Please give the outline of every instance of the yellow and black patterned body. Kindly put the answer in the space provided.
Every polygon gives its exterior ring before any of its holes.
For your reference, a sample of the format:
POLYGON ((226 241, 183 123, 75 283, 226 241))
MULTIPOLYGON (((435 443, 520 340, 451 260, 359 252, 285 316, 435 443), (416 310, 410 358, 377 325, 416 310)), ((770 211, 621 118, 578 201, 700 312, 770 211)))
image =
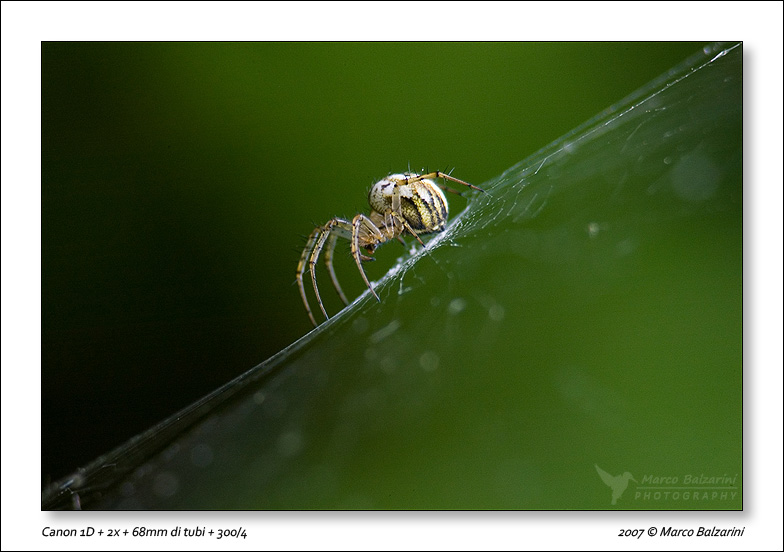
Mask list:
POLYGON ((311 322, 317 324, 308 303, 303 282, 303 274, 308 264, 317 300, 323 314, 328 319, 316 282, 315 269, 320 253, 324 250, 325 260, 332 282, 343 302, 349 304, 335 276, 332 260, 337 239, 341 237, 350 240, 352 253, 361 275, 367 286, 376 299, 380 300, 367 278, 361 263, 373 258, 359 252, 361 248, 372 254, 378 246, 392 239, 402 240, 402 235, 412 235, 425 247, 419 235, 443 231, 448 217, 448 204, 441 188, 450 189, 436 183, 433 179, 449 180, 480 191, 482 189, 444 173, 437 171, 422 175, 408 172, 391 175, 374 184, 367 197, 372 211, 369 215, 358 214, 350 221, 336 217, 311 233, 297 267, 296 278, 302 299, 311 322))
POLYGON ((411 180, 420 176, 413 173, 404 173, 391 175, 375 184, 369 192, 368 200, 372 210, 381 214, 395 211, 395 195, 399 196, 399 212, 411 228, 418 234, 424 234, 438 232, 444 229, 448 216, 448 205, 445 195, 438 185, 431 179, 411 180))

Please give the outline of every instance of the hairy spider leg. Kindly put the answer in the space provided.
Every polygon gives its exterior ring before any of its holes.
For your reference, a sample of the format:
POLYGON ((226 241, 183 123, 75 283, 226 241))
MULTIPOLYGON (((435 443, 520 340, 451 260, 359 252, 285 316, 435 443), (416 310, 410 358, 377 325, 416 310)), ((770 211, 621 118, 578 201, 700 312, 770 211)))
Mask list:
POLYGON ((390 239, 382 233, 370 218, 362 214, 357 214, 352 221, 352 230, 351 251, 365 284, 379 303, 380 299, 371 285, 366 275, 362 265, 362 258, 371 259, 360 253, 360 234, 364 229, 365 235, 362 239, 362 244, 372 244, 370 251, 382 243, 390 239))
POLYGON ((351 224, 346 220, 337 218, 333 218, 324 225, 321 230, 310 257, 309 264, 310 272, 317 301, 326 319, 329 319, 322 301, 316 279, 315 269, 320 253, 323 248, 326 241, 330 237, 331 232, 335 231, 337 236, 341 236, 346 237, 351 231, 351 224))
POLYGON ((333 257, 336 244, 339 236, 337 231, 333 231, 328 238, 325 248, 324 254, 325 264, 329 272, 333 285, 338 293, 339 296, 345 305, 348 305, 349 303, 338 281, 333 265, 333 257))
POLYGON ((307 241, 299 262, 297 266, 296 277, 297 283, 304 306, 310 319, 314 326, 318 326, 309 305, 304 287, 303 279, 304 267, 310 256, 318 237, 322 231, 322 227, 317 227, 310 235, 307 241))
MULTIPOLYGON (((443 180, 447 180, 461 184, 484 193, 486 191, 481 188, 454 177, 446 173, 439 171, 436 171, 410 178, 407 178, 407 183, 415 182, 427 179, 441 178, 443 180)), ((445 186, 441 185, 442 188, 453 193, 460 193, 445 186)))
MULTIPOLYGON (((407 220, 399 214, 400 210, 400 200, 397 192, 393 196, 393 207, 396 203, 395 199, 397 199, 397 209, 393 208, 388 214, 393 219, 399 220, 402 224, 406 231, 407 231, 425 248, 425 244, 418 234, 411 226, 407 220)), ((400 238, 399 234, 397 238, 400 238)), ((397 190, 397 186, 395 189, 397 190)))

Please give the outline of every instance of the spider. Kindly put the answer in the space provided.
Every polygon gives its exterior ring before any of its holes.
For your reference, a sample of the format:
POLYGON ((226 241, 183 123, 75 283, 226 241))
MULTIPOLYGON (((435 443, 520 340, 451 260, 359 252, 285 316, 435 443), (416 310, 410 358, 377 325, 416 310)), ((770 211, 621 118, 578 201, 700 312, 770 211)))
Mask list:
POLYGON ((308 264, 318 304, 325 318, 329 318, 322 302, 316 280, 315 267, 323 249, 325 263, 336 291, 346 306, 348 301, 337 279, 333 266, 333 255, 338 237, 350 240, 352 256, 366 285, 376 300, 380 299, 371 285, 363 269, 362 262, 374 260, 371 256, 378 246, 395 238, 404 243, 402 236, 411 234, 424 247, 420 235, 443 231, 448 215, 448 207, 445 195, 440 188, 453 193, 458 192, 442 184, 436 184, 433 179, 449 180, 479 191, 485 192, 480 188, 439 171, 419 175, 411 172, 390 175, 374 184, 367 195, 371 211, 369 215, 357 214, 351 221, 335 217, 322 226, 315 228, 308 239, 297 266, 296 279, 304 306, 313 325, 317 324, 308 302, 303 282, 303 274, 308 264), (359 252, 363 247, 369 255, 359 252))

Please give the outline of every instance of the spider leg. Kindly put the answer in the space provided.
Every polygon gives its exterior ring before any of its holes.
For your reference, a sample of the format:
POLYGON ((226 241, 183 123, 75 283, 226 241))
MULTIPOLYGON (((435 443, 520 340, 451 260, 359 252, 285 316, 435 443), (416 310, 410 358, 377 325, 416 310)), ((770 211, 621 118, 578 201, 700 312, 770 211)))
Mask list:
POLYGON ((338 237, 341 237, 335 229, 330 235, 326 243, 326 247, 324 254, 325 263, 329 272, 331 280, 341 299, 345 305, 348 305, 349 303, 339 283, 334 270, 333 263, 333 256, 338 237))
POLYGON ((360 234, 363 230, 372 236, 366 237, 364 241, 376 244, 384 243, 387 239, 370 219, 364 215, 359 214, 354 217, 352 224, 351 250, 361 275, 368 288, 379 303, 380 299, 371 285, 366 275, 362 266, 362 258, 366 257, 360 253, 360 247, 359 240, 360 234))
POLYGON ((296 272, 296 280, 304 306, 311 321, 315 327, 317 324, 309 305, 304 287, 303 278, 304 267, 311 254, 317 240, 322 230, 320 227, 315 229, 310 235, 299 261, 296 272))
POLYGON ((452 188, 440 183, 435 183, 443 190, 456 195, 462 196, 462 192, 453 188, 452 188))
POLYGON ((403 226, 410 234, 414 236, 417 241, 421 244, 423 248, 426 247, 425 244, 419 236, 417 232, 411 227, 407 220, 398 214, 392 212, 392 216, 401 221, 403 226))
POLYGON ((331 227, 329 222, 323 228, 313 248, 309 261, 309 269, 311 276, 313 286, 318 304, 326 319, 330 319, 322 302, 316 279, 315 269, 321 249, 323 248, 325 240, 329 237, 331 227))
MULTIPOLYGON (((446 173, 439 171, 435 171, 430 173, 421 175, 407 179, 409 183, 427 179, 440 178, 445 181, 447 180, 461 184, 484 193, 486 191, 481 188, 456 178, 446 173)), ((454 191, 445 187, 447 191, 454 191)))
POLYGON ((320 253, 331 234, 335 232, 338 237, 347 235, 347 229, 351 227, 350 223, 345 220, 337 218, 333 218, 324 225, 313 248, 309 262, 309 266, 314 289, 317 301, 326 319, 329 319, 322 301, 316 279, 315 269, 320 253))

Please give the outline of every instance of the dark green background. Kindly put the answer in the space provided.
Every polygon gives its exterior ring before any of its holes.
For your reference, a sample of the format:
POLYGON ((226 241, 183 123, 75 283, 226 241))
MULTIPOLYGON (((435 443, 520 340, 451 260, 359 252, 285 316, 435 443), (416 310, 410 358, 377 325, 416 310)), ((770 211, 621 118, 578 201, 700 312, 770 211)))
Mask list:
MULTIPOLYGON (((237 44, 43 43, 42 60, 42 480, 60 478, 285 347, 311 329, 294 284, 294 270, 307 233, 336 214, 348 217, 366 209, 367 188, 381 176, 409 168, 452 169, 455 176, 480 185, 701 49, 702 43, 652 44, 401 43, 243 43, 237 44)), ((393 244, 379 250, 378 262, 367 268, 369 278, 378 279, 404 250, 393 244)), ((350 263, 337 261, 342 284, 350 297, 363 289, 350 263)), ((327 289, 322 289, 328 311, 335 313, 341 305, 327 289)), ((454 213, 466 204, 458 197, 450 202, 454 213)))

